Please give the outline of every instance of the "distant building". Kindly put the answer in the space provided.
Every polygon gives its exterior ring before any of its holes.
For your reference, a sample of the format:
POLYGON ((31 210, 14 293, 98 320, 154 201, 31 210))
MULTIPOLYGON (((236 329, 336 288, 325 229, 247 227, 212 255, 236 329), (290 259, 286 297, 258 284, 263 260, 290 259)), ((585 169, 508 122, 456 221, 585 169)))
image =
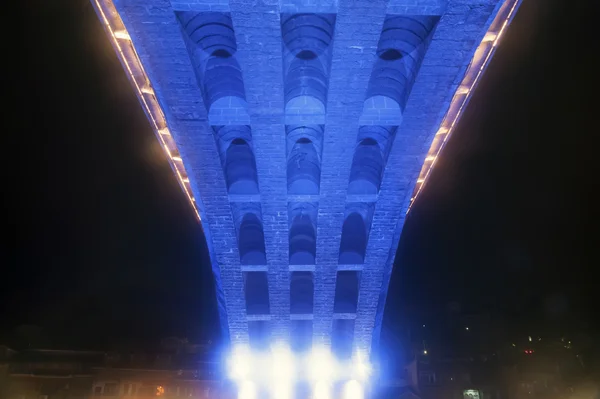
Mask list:
POLYGON ((105 399, 132 399, 163 398, 198 399, 227 398, 227 388, 219 378, 218 364, 212 361, 198 346, 185 345, 179 350, 171 353, 145 354, 131 354, 62 350, 34 350, 16 351, 0 346, 0 399, 96 399, 101 397, 105 399))
POLYGON ((406 323, 407 329, 403 344, 413 352, 408 362, 412 371, 402 370, 398 373, 421 399, 573 399, 581 392, 593 391, 595 379, 586 376, 594 372, 584 364, 581 353, 568 338, 557 339, 530 334, 509 332, 502 320, 487 313, 468 313, 461 311, 459 306, 453 306, 450 312, 430 314, 419 321, 418 315, 410 315, 406 323), (412 378, 413 382, 407 383, 412 378))
POLYGON ((6 399, 83 399, 89 396, 91 384, 93 378, 91 366, 103 361, 103 352, 97 352, 59 350, 26 350, 13 353, 9 359, 6 382, 6 399))

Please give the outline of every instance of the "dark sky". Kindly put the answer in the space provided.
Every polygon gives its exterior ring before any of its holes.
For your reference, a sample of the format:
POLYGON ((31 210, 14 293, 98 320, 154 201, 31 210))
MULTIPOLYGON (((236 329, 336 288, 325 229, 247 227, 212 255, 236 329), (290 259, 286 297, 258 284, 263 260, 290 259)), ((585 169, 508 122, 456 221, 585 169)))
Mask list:
MULTIPOLYGON (((151 344, 163 336, 178 335, 197 341, 218 337, 216 306, 203 234, 177 183, 90 4, 86 0, 20 1, 14 17, 21 29, 5 39, 13 56, 3 63, 4 104, 4 134, 11 138, 4 154, 10 188, 4 191, 4 213, 7 217, 0 294, 0 342, 12 342, 16 325, 29 324, 40 325, 51 346, 99 348, 135 343, 151 344)), ((448 301, 460 301, 465 309, 490 310, 506 315, 514 325, 565 325, 577 329, 592 329, 597 292, 592 270, 598 263, 594 205, 598 203, 595 149, 599 124, 591 116, 598 97, 592 89, 597 69, 596 16, 577 1, 525 0, 424 191, 405 225, 389 296, 385 324, 390 331, 399 330, 406 305, 423 311, 442 308, 448 301)))

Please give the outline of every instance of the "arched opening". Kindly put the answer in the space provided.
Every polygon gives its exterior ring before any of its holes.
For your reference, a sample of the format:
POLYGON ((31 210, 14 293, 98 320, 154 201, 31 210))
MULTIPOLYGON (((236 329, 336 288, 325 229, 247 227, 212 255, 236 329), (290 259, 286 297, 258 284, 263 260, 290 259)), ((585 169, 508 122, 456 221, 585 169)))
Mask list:
POLYGON ((291 272, 290 289, 290 313, 295 314, 311 314, 313 311, 313 299, 314 289, 313 276, 311 272, 291 272))
POLYGON ((230 194, 258 194, 257 173, 254 155, 248 143, 243 139, 238 138, 231 142, 226 152, 225 163, 225 171, 228 188, 230 194))
POLYGON ((358 213, 352 212, 346 219, 343 224, 339 258, 339 264, 363 264, 365 256, 367 240, 367 235, 365 223, 362 216, 358 213))
POLYGON ((270 313, 267 272, 246 272, 244 275, 244 284, 246 307, 246 311, 248 315, 264 315, 270 313))
POLYGON ((385 61, 392 61, 400 59, 402 56, 401 52, 395 49, 386 49, 379 54, 379 58, 385 61))
POLYGON ((296 58, 303 60, 312 60, 316 58, 317 58, 317 56, 313 51, 307 50, 303 50, 296 54, 296 58))
POLYGON ((302 13, 300 14, 284 14, 282 17, 282 38, 287 50, 297 57, 300 53, 305 58, 311 55, 307 52, 309 51, 318 56, 325 51, 332 41, 335 22, 335 15, 329 14, 302 13))
POLYGON ((286 115, 322 115, 325 111, 327 92, 330 56, 328 50, 333 37, 333 31, 335 23, 335 15, 325 14, 301 13, 303 14, 282 15, 282 37, 284 44, 284 71, 286 115))
POLYGON ((288 191, 289 194, 302 194, 306 195, 319 193, 320 167, 320 162, 315 148, 312 142, 308 139, 302 138, 295 143, 289 155, 287 167, 288 191))
POLYGON ((368 138, 361 141, 357 147, 354 156, 350 174, 350 178, 348 192, 350 194, 377 194, 379 189, 383 172, 384 162, 383 156, 380 147, 374 139, 368 138))
POLYGON ((226 51, 230 54, 234 54, 237 49, 234 31, 233 28, 231 18, 228 14, 219 12, 207 12, 181 11, 176 13, 181 25, 192 43, 193 43, 209 54, 213 53, 217 50, 221 49, 226 51))
POLYGON ((254 213, 249 213, 244 216, 240 225, 239 232, 239 245, 240 261, 242 265, 262 265, 266 264, 266 260, 263 229, 262 224, 258 217, 254 213))
POLYGON ((390 16, 385 20, 377 51, 378 58, 375 63, 367 91, 367 98, 378 96, 386 97, 397 104, 401 113, 404 109, 427 45, 427 41, 439 17, 423 16, 390 16))
POLYGON ((289 238, 289 250, 290 258, 289 260, 291 265, 315 265, 316 249, 316 237, 314 225, 309 215, 303 214, 299 214, 294 218, 290 229, 289 238))
POLYGON ((227 50, 221 49, 216 49, 218 50, 214 50, 211 54, 212 56, 220 58, 227 58, 231 57, 231 55, 227 50))
POLYGON ((218 101, 227 97, 236 98, 233 115, 237 115, 237 104, 241 102, 245 105, 245 92, 241 70, 234 56, 237 50, 235 35, 230 15, 226 13, 216 12, 177 12, 177 16, 183 29, 187 36, 186 44, 194 65, 196 75, 207 109, 213 118, 220 115, 219 109, 228 108, 228 102, 218 101), (212 109, 217 105, 217 111, 212 109))

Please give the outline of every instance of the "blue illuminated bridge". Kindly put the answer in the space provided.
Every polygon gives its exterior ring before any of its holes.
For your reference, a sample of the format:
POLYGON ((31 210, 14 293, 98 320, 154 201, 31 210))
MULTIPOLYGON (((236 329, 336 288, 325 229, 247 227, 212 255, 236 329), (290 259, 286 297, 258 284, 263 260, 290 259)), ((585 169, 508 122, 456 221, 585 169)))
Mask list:
MULTIPOLYGON (((240 396, 251 398, 258 371, 274 368, 270 382, 308 377, 322 382, 315 385, 315 396, 326 397, 328 382, 341 378, 353 381, 355 391, 368 374, 371 348, 377 344, 388 287, 400 234, 407 214, 423 189, 439 154, 453 130, 519 4, 519 0, 91 0, 182 187, 204 229, 214 273, 222 326, 231 343, 231 374, 240 381, 240 396), (260 365, 259 354, 268 357, 269 364, 260 365)), ((284 396, 286 383, 277 383, 277 397, 284 396)))

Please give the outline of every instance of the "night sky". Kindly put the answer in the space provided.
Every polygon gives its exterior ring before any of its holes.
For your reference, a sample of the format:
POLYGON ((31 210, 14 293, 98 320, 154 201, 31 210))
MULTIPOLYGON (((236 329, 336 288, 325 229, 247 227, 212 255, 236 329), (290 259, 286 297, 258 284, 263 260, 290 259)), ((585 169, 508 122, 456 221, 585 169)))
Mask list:
MULTIPOLYGON (((108 348, 155 344, 162 336, 183 336, 193 341, 218 340, 219 333, 212 277, 203 235, 88 0, 21 1, 12 19, 21 28, 5 39, 13 56, 3 62, 4 134, 10 137, 3 155, 9 186, 4 192, 5 235, 0 290, 0 344, 17 342, 16 326, 39 325, 45 347, 108 348)), ((597 75, 597 16, 577 1, 525 0, 420 198, 411 212, 403 232, 387 304, 385 328, 387 336, 403 329, 406 308, 411 307, 424 315, 456 300, 468 311, 490 311, 505 317, 517 328, 598 331, 597 290, 592 267, 598 264, 594 204, 598 204, 595 147, 599 125, 592 116, 598 95, 592 89, 597 75)))

